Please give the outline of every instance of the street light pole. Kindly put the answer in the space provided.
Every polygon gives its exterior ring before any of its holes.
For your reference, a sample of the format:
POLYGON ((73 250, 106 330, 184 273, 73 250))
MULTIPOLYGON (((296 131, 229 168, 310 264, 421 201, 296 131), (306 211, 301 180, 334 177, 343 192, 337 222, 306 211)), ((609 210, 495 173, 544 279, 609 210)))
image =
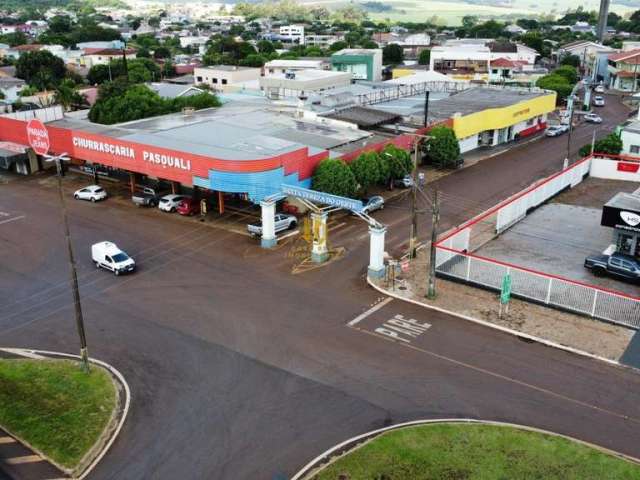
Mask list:
POLYGON ((76 324, 80 340, 81 349, 80 353, 83 371, 89 372, 88 352, 87 347, 85 330, 78 285, 75 261, 71 242, 65 201, 62 186, 62 161, 70 160, 66 153, 56 156, 45 155, 45 161, 56 162, 58 190, 61 207, 63 224, 68 255, 68 259, 70 270, 72 291, 74 303, 75 316, 76 324))

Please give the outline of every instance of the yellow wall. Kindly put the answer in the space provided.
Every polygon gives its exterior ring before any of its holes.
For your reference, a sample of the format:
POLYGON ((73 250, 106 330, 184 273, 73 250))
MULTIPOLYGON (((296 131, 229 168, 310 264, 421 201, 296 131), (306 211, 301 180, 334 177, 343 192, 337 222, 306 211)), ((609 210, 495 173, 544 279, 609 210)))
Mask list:
POLYGON ((556 103, 556 93, 550 93, 532 99, 526 100, 510 106, 499 108, 488 109, 478 112, 453 119, 453 128, 456 134, 457 138, 462 139, 488 130, 506 128, 521 122, 540 115, 549 113, 555 109, 556 103))
POLYGON ((414 74, 416 70, 399 68, 394 68, 392 71, 392 78, 394 79, 412 75, 414 74))

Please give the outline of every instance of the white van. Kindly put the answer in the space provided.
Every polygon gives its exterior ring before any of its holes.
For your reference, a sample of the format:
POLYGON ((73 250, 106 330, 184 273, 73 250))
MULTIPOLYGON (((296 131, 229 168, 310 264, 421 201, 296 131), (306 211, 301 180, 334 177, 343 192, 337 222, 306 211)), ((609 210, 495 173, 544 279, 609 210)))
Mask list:
POLYGON ((92 259, 96 266, 96 268, 104 268, 111 271, 116 275, 127 272, 132 272, 135 268, 135 261, 131 258, 115 244, 107 241, 102 241, 91 246, 92 259))

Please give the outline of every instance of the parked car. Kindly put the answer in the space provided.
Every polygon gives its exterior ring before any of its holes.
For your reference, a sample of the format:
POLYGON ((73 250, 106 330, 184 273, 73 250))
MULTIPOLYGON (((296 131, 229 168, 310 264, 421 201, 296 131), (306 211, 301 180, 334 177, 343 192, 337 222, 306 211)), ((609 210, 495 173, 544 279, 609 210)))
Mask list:
POLYGON ((594 106, 598 106, 600 107, 605 106, 605 101, 603 97, 599 95, 597 96, 595 96, 593 100, 593 104, 594 106))
MULTIPOLYGON (((295 228, 297 225, 297 218, 293 215, 280 213, 275 215, 275 234, 285 230, 295 228)), ((249 233, 253 236, 262 236, 262 221, 258 221, 247 225, 247 229, 249 233)))
POLYGON ((131 272, 136 268, 135 261, 119 248, 114 242, 104 241, 92 245, 91 250, 92 259, 97 269, 98 268, 103 268, 111 271, 117 276, 122 273, 131 272))
POLYGON ((547 128, 545 132, 545 135, 549 137, 553 137, 558 136, 569 131, 569 125, 565 124, 558 124, 556 125, 552 125, 547 128))
POLYGON ((394 186, 404 188, 409 188, 413 186, 413 179, 411 175, 405 175, 403 178, 394 180, 394 186))
POLYGON ((101 186, 97 185, 91 185, 84 188, 77 190, 74 194, 74 198, 77 200, 88 200, 92 202, 103 200, 107 198, 107 192, 101 186))
POLYGON ((377 210, 384 208, 384 200, 382 196, 373 196, 367 199, 363 199, 364 206, 361 213, 369 214, 377 210))
POLYGON ((596 123, 598 124, 603 122, 602 117, 594 113, 589 113, 584 116, 585 121, 591 123, 596 123))
POLYGON ((640 261, 634 257, 618 253, 610 255, 594 255, 586 258, 584 264, 585 268, 591 269, 595 276, 600 276, 609 275, 629 281, 636 282, 640 282, 640 261))
POLYGON ((190 197, 184 199, 180 202, 176 208, 177 213, 181 215, 189 216, 194 215, 200 213, 201 209, 200 201, 194 199, 190 197))
POLYGON ((605 91, 604 85, 600 84, 599 84, 595 87, 594 91, 597 93, 604 93, 605 91))
POLYGON ((133 203, 137 206, 143 206, 154 207, 158 205, 161 195, 156 188, 149 187, 142 187, 132 195, 132 199, 133 203))
POLYGON ((175 194, 169 194, 163 196, 159 199, 158 208, 163 211, 168 212, 175 212, 179 204, 184 200, 191 197, 185 195, 175 194))

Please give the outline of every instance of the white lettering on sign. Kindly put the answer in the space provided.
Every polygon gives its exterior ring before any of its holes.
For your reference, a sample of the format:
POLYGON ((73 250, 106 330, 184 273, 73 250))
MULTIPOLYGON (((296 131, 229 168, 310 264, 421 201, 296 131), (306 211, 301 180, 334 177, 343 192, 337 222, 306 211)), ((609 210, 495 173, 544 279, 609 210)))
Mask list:
POLYGON ((143 151, 143 160, 160 165, 164 167, 175 168, 183 170, 190 171, 191 169, 191 161, 180 157, 176 157, 169 155, 155 153, 143 151))
POLYGON ((415 339, 432 326, 428 323, 420 323, 414 319, 405 319, 402 315, 398 314, 391 319, 387 321, 380 327, 375 329, 376 333, 389 337, 393 339, 408 343, 415 339))
POLYGON ((92 140, 80 137, 73 136, 72 141, 74 146, 94 151, 111 154, 111 155, 131 158, 135 160, 135 152, 133 148, 126 146, 117 145, 99 141, 92 140))

